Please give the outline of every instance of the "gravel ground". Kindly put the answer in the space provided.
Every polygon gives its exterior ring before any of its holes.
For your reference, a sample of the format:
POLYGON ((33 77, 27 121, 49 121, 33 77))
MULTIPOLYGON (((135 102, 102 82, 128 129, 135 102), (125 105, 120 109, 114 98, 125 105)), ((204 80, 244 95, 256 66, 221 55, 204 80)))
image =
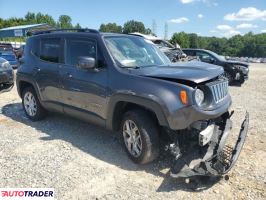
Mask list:
POLYGON ((266 65, 254 64, 250 68, 250 79, 241 87, 231 87, 230 91, 233 99, 234 119, 236 121, 234 131, 238 129, 246 109, 250 114, 250 127, 247 140, 237 164, 229 174, 230 180, 198 180, 198 184, 186 184, 169 177, 169 167, 171 158, 164 154, 154 163, 143 166, 134 165, 128 158, 115 135, 104 130, 65 116, 54 114, 49 115, 45 120, 38 122, 32 122, 28 120, 23 112, 20 99, 14 88, 11 92, 0 94, 0 188, 7 187, 30 187, 55 188, 56 199, 160 199, 266 199, 266 152, 265 145, 266 127, 265 123, 266 119, 266 65))

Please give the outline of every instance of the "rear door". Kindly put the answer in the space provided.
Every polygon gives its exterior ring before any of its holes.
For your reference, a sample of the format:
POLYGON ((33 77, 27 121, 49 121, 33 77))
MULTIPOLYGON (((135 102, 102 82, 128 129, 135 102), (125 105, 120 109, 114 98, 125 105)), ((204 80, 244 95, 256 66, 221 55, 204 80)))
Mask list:
POLYGON ((40 49, 38 53, 39 61, 34 65, 35 77, 36 81, 39 88, 41 99, 48 107, 51 107, 57 110, 62 111, 62 97, 60 92, 62 85, 60 78, 59 70, 59 66, 62 61, 63 50, 62 45, 62 40, 58 37, 48 37, 46 38, 41 38, 39 42, 40 42, 40 49))
POLYGON ((93 39, 85 38, 78 38, 65 38, 65 64, 61 66, 60 73, 63 81, 63 85, 62 94, 64 101, 64 112, 74 115, 78 115, 79 118, 83 114, 87 119, 96 123, 100 124, 104 123, 104 118, 106 103, 107 73, 107 68, 101 67, 99 66, 95 69, 82 69, 78 67, 78 58, 81 56, 86 56, 95 58, 96 62, 99 63, 99 60, 103 59, 101 54, 97 46, 97 40, 92 38, 93 39))

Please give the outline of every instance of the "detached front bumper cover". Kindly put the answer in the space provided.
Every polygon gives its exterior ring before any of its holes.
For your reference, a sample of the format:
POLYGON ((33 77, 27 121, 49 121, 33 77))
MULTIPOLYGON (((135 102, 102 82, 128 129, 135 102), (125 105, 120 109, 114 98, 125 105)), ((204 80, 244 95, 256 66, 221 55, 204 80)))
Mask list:
POLYGON ((175 178, 185 178, 195 176, 220 176, 226 174, 235 164, 239 156, 245 142, 248 130, 249 120, 249 114, 250 113, 246 112, 245 118, 242 123, 237 139, 233 141, 235 141, 234 145, 227 145, 228 141, 230 138, 230 131, 232 127, 232 122, 230 118, 226 119, 225 125, 223 130, 217 131, 217 134, 214 134, 208 146, 205 154, 201 155, 194 149, 192 149, 176 161, 176 165, 171 169, 171 176, 175 178))

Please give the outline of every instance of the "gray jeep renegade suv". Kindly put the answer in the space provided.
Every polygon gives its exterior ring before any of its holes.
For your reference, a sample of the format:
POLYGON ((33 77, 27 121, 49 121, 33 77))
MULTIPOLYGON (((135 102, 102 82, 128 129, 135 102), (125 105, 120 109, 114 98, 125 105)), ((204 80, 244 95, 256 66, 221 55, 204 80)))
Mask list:
POLYGON ((248 115, 247 113, 237 138, 229 144, 230 132, 232 125, 230 118, 233 113, 228 111, 231 104, 231 98, 228 92, 228 80, 222 76, 223 71, 221 67, 205 63, 195 62, 172 64, 162 52, 153 44, 143 38, 131 35, 98 33, 100 32, 90 29, 79 29, 77 30, 53 30, 35 33, 28 39, 22 64, 17 73, 17 90, 22 99, 23 107, 28 118, 34 121, 42 119, 48 111, 55 111, 76 117, 119 133, 129 156, 134 162, 142 164, 150 162, 157 158, 159 154, 159 145, 164 142, 166 149, 174 155, 175 161, 171 173, 173 177, 187 177, 197 175, 219 175, 224 174, 230 170, 238 158, 247 134, 248 124, 248 115))

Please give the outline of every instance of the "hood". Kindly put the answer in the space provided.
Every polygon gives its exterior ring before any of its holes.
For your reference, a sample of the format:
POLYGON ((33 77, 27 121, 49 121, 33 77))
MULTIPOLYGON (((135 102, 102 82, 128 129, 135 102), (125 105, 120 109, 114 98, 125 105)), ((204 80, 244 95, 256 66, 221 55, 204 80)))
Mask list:
POLYGON ((171 65, 164 66, 144 67, 139 69, 133 70, 132 71, 133 74, 144 76, 158 78, 172 79, 184 81, 188 81, 196 83, 199 83, 207 81, 216 77, 222 74, 224 71, 222 67, 205 63, 196 61, 193 62, 181 63, 175 63, 171 65))
POLYGON ((11 64, 9 65, 17 65, 19 62, 16 60, 12 60, 14 61, 7 61, 11 64))
POLYGON ((226 62, 229 64, 238 65, 245 66, 243 67, 247 67, 250 65, 248 63, 237 61, 228 60, 226 62))
POLYGON ((13 62, 17 61, 15 57, 16 56, 10 55, 0 55, 0 57, 5 59, 5 60, 13 62))

